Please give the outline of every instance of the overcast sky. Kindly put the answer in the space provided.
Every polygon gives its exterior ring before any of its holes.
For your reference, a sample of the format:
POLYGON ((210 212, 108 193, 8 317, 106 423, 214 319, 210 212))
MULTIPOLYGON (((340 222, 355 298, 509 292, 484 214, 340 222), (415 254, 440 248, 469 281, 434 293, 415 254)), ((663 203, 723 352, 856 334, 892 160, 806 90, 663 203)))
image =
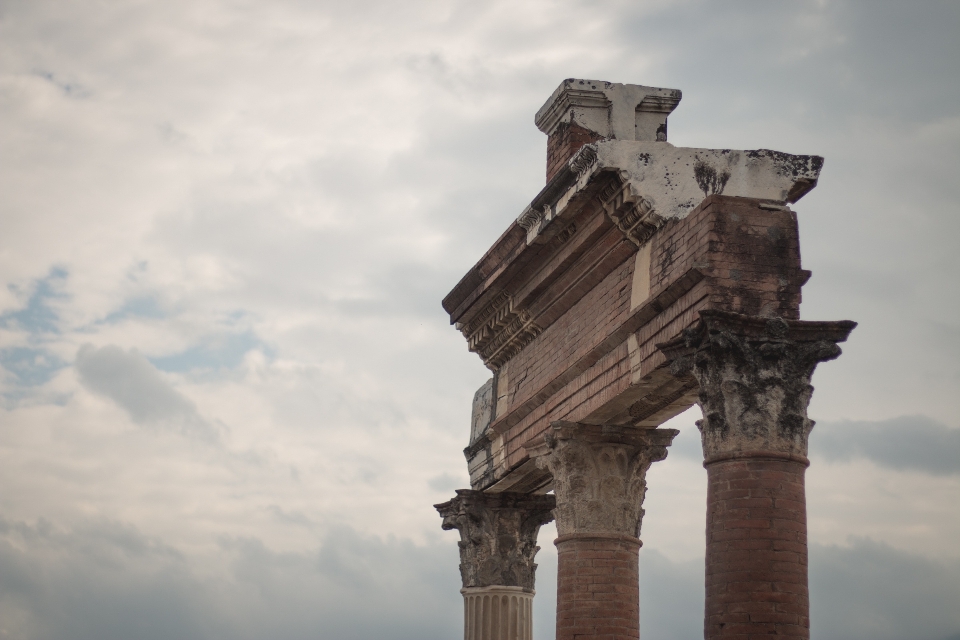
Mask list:
MULTIPOLYGON (((437 640, 459 637, 462 621, 455 532, 443 532, 433 505, 468 485, 464 459, 472 394, 490 375, 441 310, 440 300, 544 185, 546 139, 533 125, 534 113, 564 77, 580 77, 682 89, 684 98, 670 120, 670 143, 681 146, 777 150, 826 156, 820 186, 797 204, 804 264, 814 275, 804 289, 803 318, 860 322, 841 357, 816 371, 808 494, 813 635, 823 640, 957 640, 960 636, 960 257, 960 4, 953 2, 470 1, 0 0, 0 638, 32 640, 224 639, 437 640)), ((650 470, 641 556, 642 635, 653 640, 691 640, 702 632, 705 481, 692 409, 670 424, 682 430, 669 458, 650 470)), ((553 639, 556 562, 552 526, 542 530, 535 634, 553 639)))

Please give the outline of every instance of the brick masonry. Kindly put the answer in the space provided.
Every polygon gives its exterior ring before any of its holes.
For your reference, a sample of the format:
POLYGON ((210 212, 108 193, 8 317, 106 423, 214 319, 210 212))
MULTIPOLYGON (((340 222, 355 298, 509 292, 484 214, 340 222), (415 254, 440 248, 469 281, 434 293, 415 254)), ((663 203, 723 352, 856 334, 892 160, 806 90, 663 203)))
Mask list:
POLYGON ((559 537, 556 543, 558 550, 558 601, 564 604, 557 611, 557 640, 637 640, 639 636, 639 587, 638 554, 641 543, 638 539, 625 536, 582 536, 572 535, 559 537))
POLYGON ((804 481, 805 463, 793 460, 754 458, 725 460, 708 464, 708 494, 706 572, 705 639, 744 640, 773 636, 780 638, 809 639, 809 603, 807 577, 807 535, 804 481))
POLYGON ((548 183, 553 177, 582 146, 603 139, 600 134, 573 123, 561 123, 548 138, 547 147, 547 166, 546 177, 548 183))
POLYGON ((796 213, 752 199, 711 196, 684 219, 670 222, 651 239, 649 304, 657 306, 659 297, 687 273, 698 273, 703 278, 683 295, 654 314, 636 333, 637 351, 632 359, 626 336, 598 360, 560 386, 553 381, 563 380, 572 364, 610 340, 639 309, 631 309, 631 287, 635 273, 635 252, 629 253, 626 259, 500 370, 507 384, 497 430, 504 433, 504 452, 508 469, 521 463, 526 456, 524 447, 542 434, 553 420, 583 421, 628 390, 635 379, 651 374, 666 361, 655 345, 668 341, 696 322, 701 309, 719 309, 752 315, 777 315, 790 319, 798 318, 802 285, 810 274, 801 269, 796 213), (516 410, 526 403, 532 407, 528 412, 516 410), (551 394, 543 391, 558 386, 551 394))

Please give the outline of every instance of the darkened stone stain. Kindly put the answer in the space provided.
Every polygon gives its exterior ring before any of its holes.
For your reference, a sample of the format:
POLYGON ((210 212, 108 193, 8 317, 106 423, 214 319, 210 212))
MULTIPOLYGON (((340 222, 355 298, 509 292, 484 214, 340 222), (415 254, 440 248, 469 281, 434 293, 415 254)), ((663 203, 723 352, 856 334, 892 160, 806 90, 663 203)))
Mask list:
POLYGON ((713 167, 707 164, 698 158, 694 168, 694 176, 698 185, 703 192, 705 196, 722 194, 725 187, 730 177, 730 173, 726 170, 719 172, 713 167))

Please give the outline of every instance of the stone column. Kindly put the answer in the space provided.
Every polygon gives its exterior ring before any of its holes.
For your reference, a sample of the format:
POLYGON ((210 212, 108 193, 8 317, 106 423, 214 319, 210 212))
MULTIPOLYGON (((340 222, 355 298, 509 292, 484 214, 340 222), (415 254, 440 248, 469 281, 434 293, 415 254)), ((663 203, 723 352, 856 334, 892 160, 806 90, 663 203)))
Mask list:
POLYGON ((704 633, 706 640, 768 636, 807 640, 809 636, 809 603, 807 577, 807 536, 804 479, 808 438, 814 423, 806 415, 813 388, 809 383, 817 363, 837 358, 842 353, 836 343, 845 341, 856 322, 808 322, 746 316, 718 311, 700 311, 701 322, 678 339, 660 346, 676 375, 693 375, 700 385, 699 402, 704 418, 698 421, 708 479, 706 542, 706 591, 704 633))
POLYGON ((600 638, 612 640, 635 640, 639 638, 639 588, 638 553, 642 542, 638 539, 643 512, 642 503, 646 489, 645 474, 652 462, 664 459, 677 430, 555 422, 545 436, 543 444, 527 450, 539 466, 552 472, 557 505, 555 512, 558 532, 556 543, 558 552, 557 640, 600 638))
POLYGON ((532 602, 534 594, 537 545, 537 536, 541 526, 553 520, 554 496, 513 493, 486 493, 470 490, 456 490, 457 496, 449 501, 435 506, 443 519, 442 529, 457 529, 460 533, 460 568, 464 601, 464 640, 532 640, 532 602))

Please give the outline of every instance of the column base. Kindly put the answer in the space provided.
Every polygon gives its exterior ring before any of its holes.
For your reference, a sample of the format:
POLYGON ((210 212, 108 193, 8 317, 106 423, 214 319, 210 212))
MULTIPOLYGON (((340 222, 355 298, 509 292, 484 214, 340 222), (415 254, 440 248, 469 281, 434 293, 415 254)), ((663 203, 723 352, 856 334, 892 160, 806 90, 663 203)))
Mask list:
POLYGON ((464 598, 464 640, 532 640, 532 605, 535 592, 512 586, 467 587, 460 590, 464 598))

